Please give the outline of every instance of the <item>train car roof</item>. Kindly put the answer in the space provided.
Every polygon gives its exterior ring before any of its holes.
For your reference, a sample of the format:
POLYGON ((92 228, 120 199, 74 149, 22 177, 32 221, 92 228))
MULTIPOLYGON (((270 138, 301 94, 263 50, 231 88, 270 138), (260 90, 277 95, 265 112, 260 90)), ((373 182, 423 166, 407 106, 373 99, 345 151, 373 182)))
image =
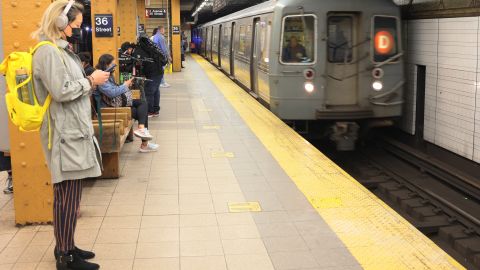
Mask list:
POLYGON ((268 13, 273 12, 274 9, 278 1, 279 0, 271 0, 266 2, 265 2, 242 10, 231 14, 220 18, 202 25, 199 28, 218 24, 225 22, 253 16, 255 15, 268 13))

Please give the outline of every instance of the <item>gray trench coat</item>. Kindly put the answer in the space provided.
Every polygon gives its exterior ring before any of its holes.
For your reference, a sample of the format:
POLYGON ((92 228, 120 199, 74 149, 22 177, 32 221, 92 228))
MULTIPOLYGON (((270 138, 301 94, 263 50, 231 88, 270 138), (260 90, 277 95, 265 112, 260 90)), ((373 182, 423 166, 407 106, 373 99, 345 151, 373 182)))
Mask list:
POLYGON ((53 185, 66 180, 75 180, 101 176, 101 156, 91 120, 91 106, 90 101, 91 87, 88 80, 85 76, 79 59, 74 53, 67 49, 68 43, 62 39, 55 42, 61 51, 52 46, 46 45, 39 48, 33 56, 33 71, 35 90, 40 103, 43 104, 48 94, 52 95, 52 100, 49 111, 50 115, 51 136, 52 148, 48 149, 49 134, 48 129, 48 120, 46 116, 41 129, 41 139, 46 159, 52 178, 53 185))

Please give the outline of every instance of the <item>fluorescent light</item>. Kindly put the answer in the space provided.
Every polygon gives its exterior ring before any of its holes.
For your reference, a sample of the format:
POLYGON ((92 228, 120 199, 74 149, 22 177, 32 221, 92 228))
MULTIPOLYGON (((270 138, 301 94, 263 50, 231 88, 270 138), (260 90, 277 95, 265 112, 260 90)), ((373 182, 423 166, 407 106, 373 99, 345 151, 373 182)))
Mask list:
POLYGON ((204 0, 200 6, 198 7, 194 13, 192 13, 192 17, 193 17, 203 9, 207 4, 207 2, 208 4, 210 0, 204 0))

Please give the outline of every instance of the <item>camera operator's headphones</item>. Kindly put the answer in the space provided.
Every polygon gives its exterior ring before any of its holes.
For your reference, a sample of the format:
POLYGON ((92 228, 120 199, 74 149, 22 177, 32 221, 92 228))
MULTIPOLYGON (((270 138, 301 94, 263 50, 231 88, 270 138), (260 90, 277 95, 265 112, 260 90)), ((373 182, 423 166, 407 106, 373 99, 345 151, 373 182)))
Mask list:
POLYGON ((67 15, 70 10, 71 9, 75 2, 75 0, 70 0, 69 2, 62 13, 57 18, 55 23, 58 28, 63 31, 65 29, 66 29, 69 23, 69 19, 67 15))

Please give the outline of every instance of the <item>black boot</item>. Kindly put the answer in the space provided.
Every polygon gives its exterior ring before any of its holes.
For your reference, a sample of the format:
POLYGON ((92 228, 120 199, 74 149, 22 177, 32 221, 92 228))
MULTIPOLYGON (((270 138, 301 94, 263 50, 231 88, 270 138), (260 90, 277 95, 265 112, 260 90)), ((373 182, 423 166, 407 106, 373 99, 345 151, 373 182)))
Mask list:
POLYGON ((72 251, 67 254, 62 255, 58 256, 58 258, 56 262, 56 269, 59 270, 97 270, 101 267, 97 264, 88 262, 81 258, 73 251, 72 251))
MULTIPOLYGON (((82 250, 75 246, 73 252, 75 253, 81 258, 85 260, 91 259, 95 257, 95 253, 88 251, 82 250)), ((58 259, 59 254, 57 253, 56 249, 54 249, 54 253, 55 259, 58 259)))

